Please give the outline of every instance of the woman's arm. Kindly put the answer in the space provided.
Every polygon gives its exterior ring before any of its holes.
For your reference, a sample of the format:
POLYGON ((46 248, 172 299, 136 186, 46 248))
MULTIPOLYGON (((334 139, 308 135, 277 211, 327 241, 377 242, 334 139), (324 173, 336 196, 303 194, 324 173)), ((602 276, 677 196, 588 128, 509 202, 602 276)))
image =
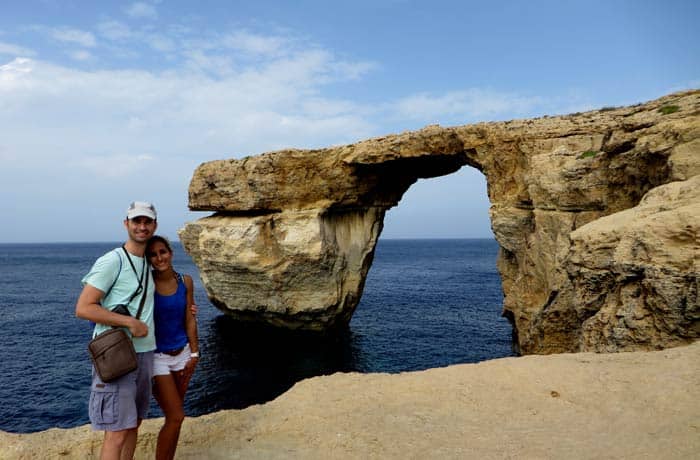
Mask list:
POLYGON ((198 341, 196 319, 192 307, 194 305, 193 294, 193 285, 192 278, 185 274, 183 277, 187 292, 187 304, 185 310, 185 329, 190 347, 191 351, 191 355, 185 366, 182 370, 175 373, 175 380, 179 395, 184 399, 189 383, 199 359, 199 346, 198 341))
POLYGON ((187 307, 185 313, 185 328, 192 354, 193 353, 198 353, 199 351, 196 318, 192 310, 192 306, 194 305, 193 284, 192 278, 188 275, 183 276, 187 292, 187 307))

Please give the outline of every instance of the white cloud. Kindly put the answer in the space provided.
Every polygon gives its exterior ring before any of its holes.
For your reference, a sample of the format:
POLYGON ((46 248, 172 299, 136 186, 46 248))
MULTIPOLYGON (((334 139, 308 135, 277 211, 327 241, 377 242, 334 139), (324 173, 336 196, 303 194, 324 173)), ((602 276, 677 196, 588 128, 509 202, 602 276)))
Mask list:
POLYGON ((23 78, 24 74, 29 74, 32 70, 32 60, 25 58, 16 58, 10 62, 1 66, 0 67, 0 94, 7 93, 8 95, 25 84, 28 79, 23 78))
POLYGON ((209 54, 205 51, 200 49, 195 49, 191 50, 186 50, 183 54, 185 61, 185 67, 194 72, 211 75, 226 76, 234 72, 233 58, 229 56, 209 54))
POLYGON ((96 47, 96 39, 92 33, 73 28, 63 27, 61 28, 52 28, 46 29, 51 37, 58 41, 77 44, 84 47, 96 47))
POLYGON ((91 59, 92 57, 91 53, 87 51, 83 50, 76 50, 78 51, 73 51, 69 53, 69 56, 73 59, 77 61, 86 61, 91 59))
POLYGON ((17 56, 30 57, 35 55, 36 53, 32 50, 25 47, 4 42, 0 42, 0 55, 6 55, 17 56))
POLYGON ((111 21, 104 21, 99 23, 97 27, 98 30, 101 35, 110 40, 120 41, 121 40, 127 40, 133 37, 134 34, 128 25, 118 21, 109 20, 111 21))
MULTIPOLYGON (((329 51, 311 48, 237 69, 232 58, 192 53, 184 66, 161 72, 137 70, 110 70, 86 71, 30 59, 15 59, 0 67, 0 123, 5 133, 2 140, 4 156, 22 159, 14 168, 44 167, 49 164, 72 165, 65 173, 71 175, 88 174, 113 178, 130 176, 136 167, 158 163, 154 158, 188 158, 192 164, 216 158, 237 157, 287 147, 310 148, 342 144, 385 133, 373 122, 374 118, 435 121, 430 118, 446 115, 456 118, 493 116, 531 109, 539 100, 492 92, 469 90, 438 95, 417 95, 378 108, 324 95, 324 85, 347 78, 347 66, 364 67, 364 63, 338 62, 329 51)), ((179 176, 190 176, 191 170, 172 172, 179 176)))
POLYGON ((99 156, 97 155, 80 158, 77 162, 81 169, 98 177, 113 178, 122 178, 142 169, 149 167, 149 163, 156 159, 149 155, 140 155, 118 154, 118 155, 99 156))
POLYGON ((251 55, 257 55, 272 56, 281 54, 287 47, 288 39, 278 36, 267 36, 251 33, 247 31, 240 31, 224 36, 221 40, 221 44, 226 47, 251 55))
MULTIPOLYGON (((321 86, 336 73, 332 53, 313 51, 294 55, 236 72, 227 63, 218 63, 230 70, 228 74, 193 71, 186 67, 157 73, 133 70, 86 71, 29 59, 16 59, 0 67, 0 97, 4 101, 0 111, 0 124, 8 134, 2 140, 8 156, 21 151, 22 162, 29 168, 51 164, 67 164, 73 158, 83 158, 73 165, 73 174, 84 173, 111 177, 128 176, 138 164, 132 159, 147 153, 152 158, 167 155, 190 157, 193 161, 237 155, 252 154, 288 146, 319 146, 354 140, 374 134, 371 123, 356 112, 357 105, 344 101, 320 96, 321 86)), ((192 171, 179 171, 177 175, 188 176, 192 171)), ((208 60, 200 65, 218 65, 208 60)))
POLYGON ((142 2, 135 2, 128 6, 125 11, 130 17, 148 19, 155 19, 159 16, 154 6, 150 4, 142 2))
POLYGON ((428 120, 430 122, 438 122, 442 119, 483 120, 506 114, 512 115, 529 113, 544 102, 541 98, 520 96, 516 94, 502 93, 490 90, 474 89, 449 92, 439 95, 424 93, 409 96, 398 100, 393 108, 399 118, 428 120))
POLYGON ((346 62, 340 61, 335 69, 337 76, 342 79, 353 80, 359 79, 368 73, 374 70, 378 67, 378 64, 373 62, 346 62))
POLYGON ((147 42, 152 49, 161 52, 171 52, 176 50, 176 44, 173 40, 168 37, 162 35, 155 34, 149 35, 146 39, 147 42))

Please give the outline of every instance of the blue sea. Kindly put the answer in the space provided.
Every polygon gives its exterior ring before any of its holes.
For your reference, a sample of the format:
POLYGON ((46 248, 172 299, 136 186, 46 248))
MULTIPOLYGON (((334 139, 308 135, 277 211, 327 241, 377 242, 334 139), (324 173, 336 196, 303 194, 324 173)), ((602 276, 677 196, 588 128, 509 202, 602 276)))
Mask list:
MULTIPOLYGON (((397 373, 512 356, 511 325, 501 316, 502 292, 496 265, 498 246, 494 240, 379 240, 361 301, 348 328, 330 336, 285 332, 235 323, 209 303, 199 279, 197 269, 178 243, 174 246, 176 270, 193 275, 195 282, 195 301, 200 307, 198 321, 202 358, 187 395, 185 409, 189 417, 226 409, 237 409, 273 400, 301 379, 338 372, 380 372, 397 373)), ((74 317, 74 304, 81 290, 80 280, 97 257, 121 243, 57 244, 0 244, 0 305, 3 323, 0 383, 0 430, 12 432, 33 432, 55 427, 67 428, 87 424, 87 403, 90 380, 90 364, 86 348, 92 329, 86 321, 74 317)), ((151 404, 151 417, 163 415, 155 403, 151 404)))

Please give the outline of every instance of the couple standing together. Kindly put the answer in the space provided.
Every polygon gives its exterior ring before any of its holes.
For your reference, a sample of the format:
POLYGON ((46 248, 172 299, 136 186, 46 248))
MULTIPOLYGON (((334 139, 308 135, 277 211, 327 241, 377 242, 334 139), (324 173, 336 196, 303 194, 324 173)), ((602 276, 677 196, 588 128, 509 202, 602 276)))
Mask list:
POLYGON ((175 272, 172 265, 172 249, 167 239, 154 234, 157 227, 157 213, 152 203, 135 201, 129 206, 124 224, 128 237, 124 245, 107 253, 98 259, 82 280, 83 288, 76 305, 76 316, 95 322, 93 337, 112 327, 122 327, 129 330, 138 360, 138 369, 110 382, 103 382, 93 368, 89 410, 92 429, 105 431, 100 459, 132 459, 135 451, 138 427, 147 414, 152 392, 165 415, 165 422, 159 433, 156 451, 156 459, 172 459, 175 453, 181 425, 184 418, 183 403, 185 393, 199 357, 192 277, 175 272), (129 316, 110 311, 119 304, 127 304, 129 316), (139 319, 135 318, 141 296, 146 297, 139 319))

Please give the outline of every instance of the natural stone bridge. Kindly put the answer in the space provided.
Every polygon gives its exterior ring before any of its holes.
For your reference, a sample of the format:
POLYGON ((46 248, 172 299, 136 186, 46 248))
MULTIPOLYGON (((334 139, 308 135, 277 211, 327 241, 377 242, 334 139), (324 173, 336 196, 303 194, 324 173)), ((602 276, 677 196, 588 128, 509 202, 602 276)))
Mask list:
POLYGON ((190 185, 189 206, 192 210, 212 210, 215 214, 184 226, 179 236, 198 267, 209 298, 217 307, 239 319, 264 322, 281 327, 326 331, 348 323, 359 301, 386 210, 398 204, 403 194, 416 180, 449 174, 466 165, 479 169, 487 179, 492 228, 500 247, 498 262, 504 293, 503 313, 513 324, 518 349, 525 354, 570 351, 606 351, 660 348, 688 342, 700 336, 700 308, 698 304, 700 201, 700 90, 675 94, 641 105, 561 116, 444 128, 433 125, 422 130, 367 140, 351 145, 315 150, 285 150, 242 159, 206 162, 196 169, 190 185))

